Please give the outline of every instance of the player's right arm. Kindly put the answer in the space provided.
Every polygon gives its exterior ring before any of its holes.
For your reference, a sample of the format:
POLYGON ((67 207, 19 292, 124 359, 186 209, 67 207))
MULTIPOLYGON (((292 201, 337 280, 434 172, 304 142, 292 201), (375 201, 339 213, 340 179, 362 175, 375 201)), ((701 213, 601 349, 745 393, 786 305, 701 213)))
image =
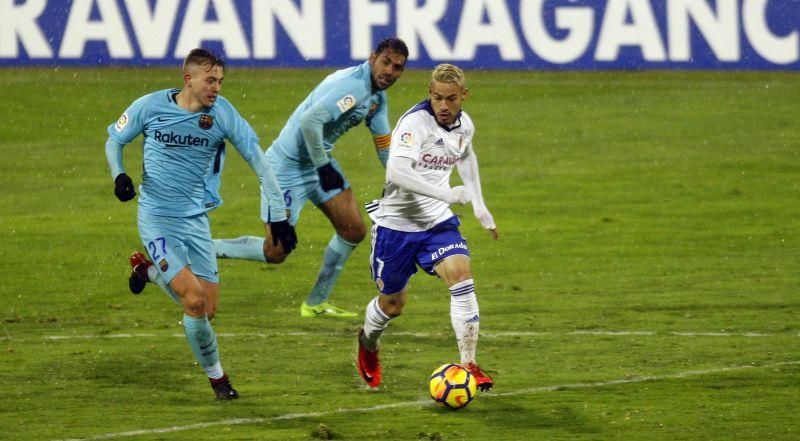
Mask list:
POLYGON ((472 195, 468 188, 461 186, 454 187, 433 185, 425 180, 414 168, 415 162, 419 159, 422 141, 426 133, 424 128, 414 122, 414 115, 403 119, 394 130, 387 166, 387 180, 403 189, 451 204, 465 204, 470 200, 472 195))
POLYGON ((134 198, 136 194, 132 180, 127 174, 123 166, 122 155, 123 147, 144 131, 145 112, 148 110, 145 104, 146 97, 142 97, 131 104, 115 123, 110 125, 107 130, 109 135, 105 147, 106 158, 110 168, 115 185, 114 193, 120 201, 125 202, 134 198))
POLYGON ((335 120, 352 108, 362 99, 366 99, 359 90, 356 83, 352 83, 348 81, 343 81, 323 94, 307 109, 300 116, 300 127, 308 154, 319 176, 322 189, 328 191, 338 188, 344 189, 344 180, 340 173, 333 167, 324 146, 324 126, 327 122, 335 120))

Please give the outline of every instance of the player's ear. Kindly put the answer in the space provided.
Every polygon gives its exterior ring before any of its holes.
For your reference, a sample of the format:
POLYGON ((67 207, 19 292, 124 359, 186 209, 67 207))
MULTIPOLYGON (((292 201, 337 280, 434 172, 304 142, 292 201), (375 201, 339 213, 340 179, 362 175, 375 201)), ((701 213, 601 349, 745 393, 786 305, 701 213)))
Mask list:
POLYGON ((463 88, 461 95, 462 100, 466 100, 468 98, 469 94, 469 89, 467 88, 463 88))
POLYGON ((369 64, 372 65, 375 61, 377 58, 377 53, 375 53, 374 51, 370 53, 369 60, 369 64))
POLYGON ((184 73, 183 78, 185 87, 191 87, 191 75, 188 73, 184 73))

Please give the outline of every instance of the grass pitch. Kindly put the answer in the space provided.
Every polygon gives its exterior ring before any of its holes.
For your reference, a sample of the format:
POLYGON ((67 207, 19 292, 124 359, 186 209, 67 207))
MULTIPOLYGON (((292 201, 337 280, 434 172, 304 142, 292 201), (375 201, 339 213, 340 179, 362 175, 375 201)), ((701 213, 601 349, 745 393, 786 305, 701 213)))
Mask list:
MULTIPOLYGON (((183 337, 179 308, 153 286, 132 297, 126 287, 128 253, 141 247, 135 225, 136 204, 117 202, 103 153, 105 130, 132 100, 153 90, 179 85, 178 70, 2 69, 0 79, 5 96, 0 129, 0 280, 0 377, 5 391, 0 398, 0 438, 23 440, 57 439, 480 440, 794 440, 800 438, 800 330, 798 324, 800 273, 800 129, 797 122, 800 76, 788 73, 567 73, 467 72, 472 94, 465 106, 477 124, 476 145, 486 199, 502 235, 493 243, 466 207, 458 208, 470 246, 482 319, 479 362, 495 376, 496 387, 458 413, 434 406, 427 396, 426 376, 439 365, 458 359, 449 321, 447 291, 441 281, 419 274, 413 278, 406 314, 394 321, 382 340, 385 383, 377 392, 362 387, 352 362, 358 320, 302 319, 298 309, 313 281, 332 229, 319 211, 307 205, 298 228, 300 246, 283 266, 221 260, 221 302, 215 324, 224 366, 243 397, 236 402, 216 402, 183 337)), ((327 72, 230 69, 223 92, 253 125, 266 148, 297 104, 327 72)), ((232 149, 221 188, 226 204, 212 214, 212 228, 217 238, 260 233, 257 180, 232 149)), ((335 151, 361 203, 380 196, 383 179, 367 130, 357 127, 340 140, 335 151)), ((332 298, 339 306, 360 311, 376 292, 368 278, 368 242, 353 254, 332 298)), ((410 71, 390 91, 392 121, 425 95, 427 73, 410 71)), ((137 184, 141 181, 141 146, 138 141, 125 148, 125 166, 137 184)))

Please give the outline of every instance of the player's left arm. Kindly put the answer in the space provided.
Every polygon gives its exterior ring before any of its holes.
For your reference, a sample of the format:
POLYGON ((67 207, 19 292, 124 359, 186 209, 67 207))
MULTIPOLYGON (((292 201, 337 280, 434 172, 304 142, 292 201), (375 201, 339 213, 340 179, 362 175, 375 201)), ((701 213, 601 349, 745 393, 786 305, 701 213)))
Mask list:
POLYGON ((456 163, 457 170, 465 186, 470 190, 473 195, 471 202, 473 207, 474 214, 484 228, 488 230, 494 240, 498 239, 499 235, 494 220, 483 199, 479 171, 477 157, 473 149, 471 141, 467 144, 465 153, 456 163))
POLYGON ((261 191, 261 218, 264 223, 270 224, 273 234, 273 244, 277 246, 277 241, 281 242, 287 255, 295 248, 297 240, 294 228, 288 222, 287 212, 281 189, 275 175, 260 146, 258 138, 251 126, 230 105, 228 109, 227 122, 225 129, 225 134, 258 177, 261 191))
POLYGON ((366 125, 369 129, 372 135, 377 156, 382 165, 386 168, 391 144, 391 131, 388 119, 388 102, 385 93, 379 95, 380 101, 376 110, 372 115, 368 115, 366 121, 366 125))

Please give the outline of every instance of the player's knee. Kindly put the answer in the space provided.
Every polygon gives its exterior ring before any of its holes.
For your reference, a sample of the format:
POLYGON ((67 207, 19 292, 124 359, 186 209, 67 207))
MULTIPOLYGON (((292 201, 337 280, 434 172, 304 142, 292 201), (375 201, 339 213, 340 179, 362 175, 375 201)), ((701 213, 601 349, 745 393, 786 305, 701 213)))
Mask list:
POLYGON ((339 233, 339 236, 346 241, 353 244, 357 244, 363 241, 366 236, 366 229, 362 224, 360 227, 356 227, 339 233))
POLYGON ((401 315, 405 304, 405 299, 402 299, 397 296, 381 296, 379 300, 379 305, 381 310, 387 315, 392 318, 397 317, 401 315))
POLYGON ((182 298, 182 302, 184 307, 185 312, 189 315, 193 317, 200 317, 208 313, 207 311, 205 299, 199 295, 187 295, 182 298))
POLYGON ((287 256, 283 249, 282 244, 274 245, 272 244, 270 239, 265 241, 263 252, 267 263, 278 264, 282 263, 286 260, 287 256))

